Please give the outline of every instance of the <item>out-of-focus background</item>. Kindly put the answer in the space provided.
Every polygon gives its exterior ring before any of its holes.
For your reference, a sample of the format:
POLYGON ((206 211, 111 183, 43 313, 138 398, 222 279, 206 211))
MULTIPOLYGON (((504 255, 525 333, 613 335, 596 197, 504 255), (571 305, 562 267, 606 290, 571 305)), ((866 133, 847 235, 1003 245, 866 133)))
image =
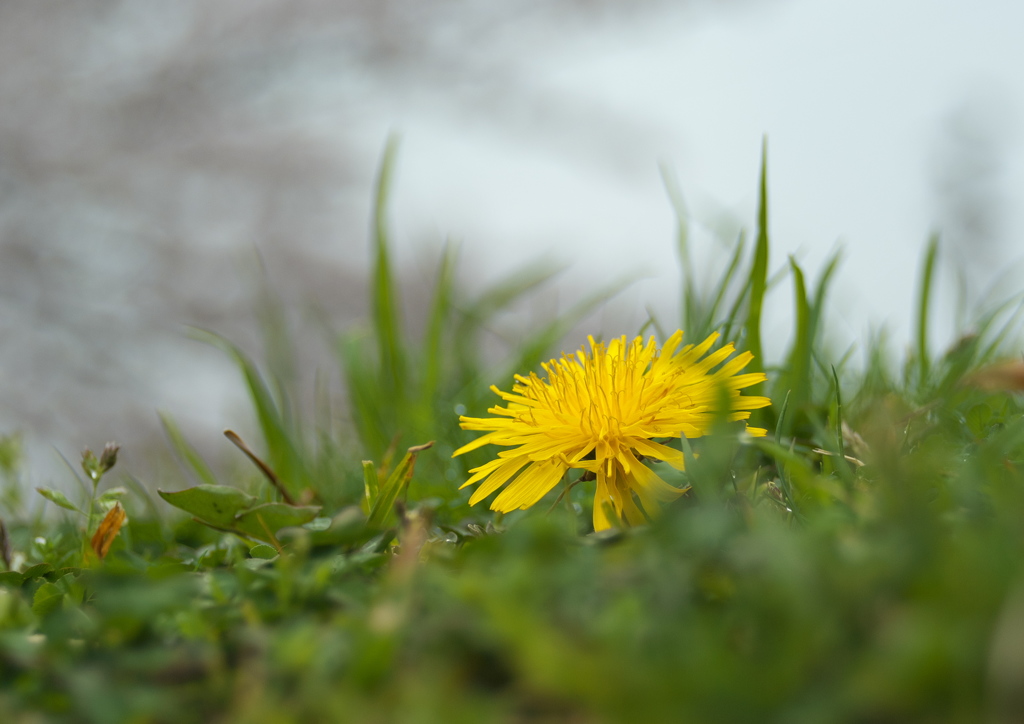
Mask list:
MULTIPOLYGON (((143 465, 140 451, 160 437, 157 409, 171 413, 195 442, 222 445, 220 429, 244 425, 243 389, 228 359, 184 335, 189 324, 214 329, 259 355, 255 308, 268 286, 292 312, 304 375, 337 375, 323 319, 339 329, 364 317, 370 206, 375 169, 389 132, 402 136, 391 215, 398 264, 410 308, 430 282, 439 248, 449 237, 461 244, 465 283, 478 286, 540 255, 568 266, 531 314, 545 315, 611 279, 634 272, 646 275, 593 318, 597 333, 634 333, 652 308, 671 325, 679 278, 674 253, 675 221, 658 165, 679 178, 704 256, 753 221, 762 135, 768 134, 774 268, 793 252, 814 274, 838 243, 845 251, 828 331, 844 347, 885 321, 898 341, 906 335, 920 250, 929 232, 942 230, 944 254, 975 300, 1015 255, 1024 222, 1024 151, 1019 130, 1024 92, 1023 6, 1006 0, 732 0, 514 0, 498 3, 470 0, 202 0, 63 3, 7 0, 0 9, 0 429, 24 434, 34 482, 61 478, 56 449, 73 460, 82 446, 120 440, 127 465, 143 465)), ((947 307, 952 308, 956 282, 944 277, 947 307)))

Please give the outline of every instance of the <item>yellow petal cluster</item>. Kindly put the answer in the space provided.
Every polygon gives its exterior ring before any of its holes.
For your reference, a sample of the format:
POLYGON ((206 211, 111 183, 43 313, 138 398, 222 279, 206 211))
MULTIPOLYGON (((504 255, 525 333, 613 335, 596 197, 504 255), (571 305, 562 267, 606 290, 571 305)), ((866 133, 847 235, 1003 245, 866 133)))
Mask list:
MULTIPOLYGON (((595 531, 606 529, 620 521, 633 525, 644 522, 660 505, 686 492, 667 483, 642 461, 648 459, 663 461, 682 471, 683 453, 655 439, 696 438, 707 433, 717 417, 720 401, 727 398, 729 420, 748 420, 751 410, 771 404, 767 397, 741 396, 740 390, 766 380, 763 373, 738 374, 754 357, 747 351, 730 359, 736 349, 731 343, 709 353, 719 336, 714 333, 698 345, 681 346, 683 331, 676 331, 659 350, 655 338, 637 337, 628 343, 625 336, 606 343, 589 338, 590 352, 586 348, 541 365, 546 377, 517 375, 511 392, 490 388, 508 404, 489 408, 490 418, 459 417, 462 429, 488 432, 455 452, 454 457, 489 444, 512 448, 499 452, 497 458, 474 469, 463 487, 480 483, 469 501, 473 505, 505 486, 490 508, 502 512, 528 508, 545 496, 570 469, 589 471, 596 480, 593 519, 595 531)), ((764 436, 765 429, 746 427, 749 435, 764 436)))

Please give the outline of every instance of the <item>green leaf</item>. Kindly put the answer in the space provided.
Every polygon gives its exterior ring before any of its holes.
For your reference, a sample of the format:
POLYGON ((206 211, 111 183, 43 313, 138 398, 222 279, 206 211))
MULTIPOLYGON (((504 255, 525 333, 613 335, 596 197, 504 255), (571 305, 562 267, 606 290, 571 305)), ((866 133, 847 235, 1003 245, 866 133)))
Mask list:
POLYGON ((21 572, 25 580, 29 580, 47 575, 55 569, 48 563, 40 563, 35 565, 34 565, 21 572))
POLYGON ((77 512, 81 512, 75 505, 68 500, 64 493, 49 488, 41 487, 35 489, 45 498, 59 506, 68 510, 77 512))
POLYGON ((258 540, 270 541, 281 528, 301 526, 315 519, 320 514, 321 506, 293 506, 278 502, 271 502, 254 507, 239 514, 231 527, 241 531, 258 540))
POLYGON ((419 453, 433 445, 432 442, 425 445, 410 448, 388 478, 381 490, 371 509, 368 521, 368 526, 380 528, 384 527, 400 494, 406 487, 413 474, 416 459, 419 453))
POLYGON ((5 571, 0 573, 0 585, 4 585, 9 587, 16 588, 21 586, 25 579, 24 574, 14 571, 5 571))
MULTIPOLYGON (((313 530, 311 538, 315 546, 339 546, 362 542, 369 537, 376 535, 378 531, 366 527, 366 516, 363 510, 357 506, 350 506, 343 509, 330 520, 330 525, 324 530, 313 530)), ((304 526, 309 529, 310 525, 304 526)))
POLYGON ((121 500, 128 492, 126 488, 120 487, 115 487, 107 490, 97 498, 97 503, 101 505, 110 504, 121 500))
POLYGON ((45 582, 39 586, 35 593, 33 600, 32 609, 35 614, 40 617, 44 617, 54 610, 60 605, 64 595, 64 591, 54 584, 49 582, 45 582))
POLYGON ((252 547, 249 552, 252 558, 263 559, 267 560, 275 558, 279 553, 276 549, 269 545, 260 543, 252 547))
POLYGON ((258 502, 256 498, 230 486, 214 485, 202 485, 176 492, 157 491, 162 498, 170 504, 218 527, 233 528, 239 514, 253 507, 258 502))
POLYGON ((304 528, 313 532, 322 532, 328 530, 332 524, 332 519, 328 517, 318 517, 303 526, 304 528))

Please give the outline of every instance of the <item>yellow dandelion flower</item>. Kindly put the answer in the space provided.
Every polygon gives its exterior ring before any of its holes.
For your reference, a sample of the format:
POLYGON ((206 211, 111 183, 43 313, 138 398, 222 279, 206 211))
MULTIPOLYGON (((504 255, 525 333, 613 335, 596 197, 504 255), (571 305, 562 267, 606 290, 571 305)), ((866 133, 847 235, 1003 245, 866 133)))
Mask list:
MULTIPOLYGON (((533 506, 558 483, 569 469, 588 471, 596 481, 593 517, 595 530, 608 529, 618 519, 632 525, 644 522, 662 504, 686 492, 669 484, 641 461, 647 458, 663 461, 682 471, 683 453, 654 439, 658 438, 701 437, 713 426, 723 389, 729 401, 728 420, 748 420, 751 410, 770 405, 768 397, 740 396, 740 390, 766 380, 763 373, 738 374, 754 357, 749 351, 727 360, 736 351, 732 343, 708 354, 719 335, 713 334, 698 345, 680 346, 683 333, 677 330, 659 350, 653 335, 645 344, 640 336, 628 343, 625 336, 605 343, 589 338, 590 353, 583 347, 574 354, 541 365, 547 377, 516 375, 511 394, 491 387, 508 405, 491 407, 490 418, 459 417, 462 429, 489 432, 457 450, 452 457, 492 444, 513 448, 499 452, 497 458, 474 469, 463 487, 481 482, 469 501, 474 505, 507 484, 491 505, 492 510, 508 512, 533 506)), ((763 437, 765 429, 746 427, 748 434, 763 437)))

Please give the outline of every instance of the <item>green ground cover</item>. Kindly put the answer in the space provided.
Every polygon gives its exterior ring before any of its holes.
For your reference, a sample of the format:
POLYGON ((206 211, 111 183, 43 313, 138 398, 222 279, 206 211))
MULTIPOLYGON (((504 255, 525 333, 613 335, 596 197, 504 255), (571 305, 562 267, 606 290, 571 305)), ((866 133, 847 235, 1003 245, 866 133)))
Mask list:
POLYGON ((928 334, 939 245, 930 243, 919 274, 916 344, 897 365, 879 336, 837 353, 824 340, 828 290, 838 265, 834 257, 812 285, 796 260, 771 267, 765 176, 753 243, 738 241, 713 285, 692 266, 681 204, 679 249, 684 273, 680 320, 652 320, 642 332, 666 340, 678 326, 694 344, 714 332, 755 356, 746 369, 768 377, 747 392, 772 398, 749 421, 769 432, 754 438, 719 414, 705 437, 662 441, 685 457, 685 472, 647 460, 670 485, 687 490, 644 524, 593 531, 594 480, 576 468, 538 505, 503 515, 469 504, 468 471, 495 458, 493 447, 451 456, 477 435, 459 428, 459 414, 482 416, 498 401, 489 385, 510 389, 513 374, 540 370, 567 331, 618 287, 596 289, 576 307, 520 340, 497 365, 481 349, 496 317, 551 276, 549 270, 529 268, 473 297, 459 286, 454 251, 443 254, 425 330, 414 341, 402 332, 385 215, 393 145, 385 156, 377 194, 372 324, 338 337, 338 355, 347 383, 350 420, 334 420, 326 404, 309 420, 277 370, 289 345, 260 365, 224 338, 200 333, 234 360, 249 390, 260 439, 232 439, 253 456, 252 474, 222 480, 166 417, 168 438, 190 480, 154 495, 143 481, 119 477, 114 448, 82 459, 82 496, 43 491, 56 515, 29 517, 19 491, 17 438, 5 438, 0 455, 6 482, 0 505, 0 721, 165 722, 900 722, 1015 722, 1024 710, 1024 417, 1016 391, 1024 387, 1016 338, 1020 299, 985 307, 951 350, 933 355, 928 334), (763 300, 770 293, 793 298, 793 329, 781 359, 764 360, 761 337, 763 300))

